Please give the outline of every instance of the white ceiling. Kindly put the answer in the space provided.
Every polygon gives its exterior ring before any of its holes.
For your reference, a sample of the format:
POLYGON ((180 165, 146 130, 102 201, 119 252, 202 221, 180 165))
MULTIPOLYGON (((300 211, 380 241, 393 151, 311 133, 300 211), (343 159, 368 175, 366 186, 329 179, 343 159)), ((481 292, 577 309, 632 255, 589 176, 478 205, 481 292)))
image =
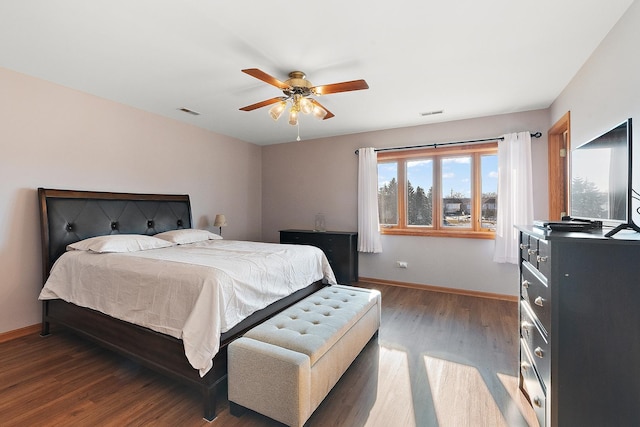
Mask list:
POLYGON ((459 0, 455 1, 403 0, 373 2, 361 0, 326 0, 318 3, 290 0, 251 1, 179 0, 0 0, 0 66, 257 144, 263 145, 296 140, 297 130, 283 119, 275 123, 268 117, 268 107, 250 112, 239 111, 240 107, 283 94, 278 89, 240 72, 245 68, 258 68, 283 81, 291 70, 302 70, 315 86, 364 78, 371 89, 323 96, 319 101, 336 115, 325 122, 306 115, 300 119, 300 135, 303 140, 337 135, 546 108, 551 104, 634 0, 459 0), (202 113, 197 117, 178 111, 181 106, 202 113), (420 113, 444 109, 444 114, 423 117, 420 113))

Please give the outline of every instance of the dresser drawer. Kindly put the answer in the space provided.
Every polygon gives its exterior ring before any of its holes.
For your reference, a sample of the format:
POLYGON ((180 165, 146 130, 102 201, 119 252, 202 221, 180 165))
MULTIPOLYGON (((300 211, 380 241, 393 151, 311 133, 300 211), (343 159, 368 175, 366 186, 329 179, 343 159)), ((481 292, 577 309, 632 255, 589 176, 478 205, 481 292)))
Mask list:
POLYGON ((310 233, 292 232, 280 231, 280 243, 289 244, 312 244, 321 240, 314 233, 310 233))
POLYGON ((521 255, 522 259, 530 263, 537 268, 537 260, 538 252, 539 240, 533 236, 524 235, 520 238, 522 239, 520 247, 521 255))
POLYGON ((522 233, 520 235, 520 246, 519 244, 520 252, 520 258, 526 261, 529 261, 529 254, 528 250, 530 249, 530 236, 526 234, 522 233))
POLYGON ((546 426, 546 396, 541 383, 533 366, 531 356, 528 352, 526 344, 522 339, 521 341, 520 349, 521 355, 520 359, 521 361, 520 371, 523 381, 523 388, 527 394, 530 402, 533 408, 540 426, 546 426))
POLYGON ((539 239, 538 243, 536 259, 536 266, 538 270, 544 277, 548 279, 551 273, 550 252, 549 242, 540 240, 539 239))
POLYGON ((323 239, 319 239, 313 243, 315 245, 324 251, 328 258, 344 257, 349 256, 349 251, 350 249, 348 236, 338 236, 327 235, 323 239))
POLYGON ((334 272, 336 279, 339 283, 347 284, 358 280, 357 235, 357 233, 343 232, 319 232, 303 230, 280 230, 280 243, 289 244, 298 244, 311 245, 319 248, 325 253, 326 257, 334 272))
POLYGON ((543 332, 538 327, 533 318, 533 314, 530 307, 525 301, 521 300, 520 315, 520 335, 523 343, 527 346, 528 354, 532 355, 532 362, 541 380, 545 392, 550 383, 550 373, 551 369, 550 358, 550 346, 543 332))
POLYGON ((348 236, 335 236, 319 232, 315 233, 299 234, 293 233, 287 233, 281 236, 281 243, 287 243, 311 245, 319 248, 324 252, 329 262, 332 264, 338 259, 345 258, 350 256, 350 250, 348 236))
POLYGON ((533 236, 526 235, 521 237, 521 242, 520 246, 521 258, 528 262, 546 278, 550 277, 550 260, 549 253, 550 255, 549 245, 547 241, 539 239, 533 236))
POLYGON ((550 330, 551 310, 551 306, 550 291, 545 281, 536 274, 534 269, 530 264, 526 262, 522 264, 521 289, 521 293, 522 299, 528 303, 543 330, 544 333, 548 335, 550 330))
POLYGON ((329 234, 325 232, 303 232, 299 233, 295 232, 281 232, 280 241, 282 243, 304 244, 316 246, 324 250, 342 244, 348 241, 349 236, 344 236, 329 234))

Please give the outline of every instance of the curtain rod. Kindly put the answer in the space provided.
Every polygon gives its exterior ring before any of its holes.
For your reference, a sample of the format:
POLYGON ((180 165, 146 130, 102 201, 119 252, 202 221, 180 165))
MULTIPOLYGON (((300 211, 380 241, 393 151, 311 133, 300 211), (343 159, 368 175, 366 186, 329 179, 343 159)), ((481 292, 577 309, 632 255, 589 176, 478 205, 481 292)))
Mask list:
MULTIPOLYGON (((439 146, 443 146, 461 144, 477 143, 482 142, 486 142, 500 140, 504 140, 504 137, 498 137, 494 138, 489 138, 470 140, 439 143, 435 143, 419 145, 407 146, 399 147, 383 148, 373 149, 377 152, 384 151, 389 151, 411 149, 432 147, 436 148, 439 146)), ((539 131, 534 133, 530 133, 531 137, 535 138, 539 138, 543 135, 539 131)), ((359 150, 355 150, 355 154, 358 155, 359 154, 359 150)))

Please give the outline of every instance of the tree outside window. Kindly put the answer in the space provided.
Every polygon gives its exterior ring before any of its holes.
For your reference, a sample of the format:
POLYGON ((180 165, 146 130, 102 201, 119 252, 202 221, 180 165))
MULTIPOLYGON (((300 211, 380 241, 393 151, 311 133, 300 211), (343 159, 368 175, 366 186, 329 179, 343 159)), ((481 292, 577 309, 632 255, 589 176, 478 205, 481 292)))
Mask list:
POLYGON ((378 198, 379 220, 380 224, 393 225, 398 224, 398 194, 397 171, 397 163, 383 163, 378 165, 378 198))

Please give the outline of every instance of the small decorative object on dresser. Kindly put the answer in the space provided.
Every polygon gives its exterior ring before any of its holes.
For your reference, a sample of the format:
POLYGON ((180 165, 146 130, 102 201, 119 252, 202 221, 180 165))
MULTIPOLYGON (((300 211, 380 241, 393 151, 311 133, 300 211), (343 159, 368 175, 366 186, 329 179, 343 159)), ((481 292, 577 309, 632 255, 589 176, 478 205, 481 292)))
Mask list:
POLYGON ((535 411, 541 426, 614 426, 640 425, 640 364, 638 360, 640 354, 639 313, 640 289, 638 282, 640 275, 640 234, 624 230, 616 234, 616 238, 607 238, 602 229, 574 232, 546 230, 535 227, 518 227, 520 233, 520 387, 527 396, 535 411))
POLYGON ((357 232, 326 231, 320 232, 309 230, 290 230, 280 230, 280 243, 287 244, 303 244, 315 246, 323 250, 334 272, 336 279, 339 284, 348 284, 358 280, 357 232))
POLYGON ((325 232, 326 230, 326 223, 324 214, 320 213, 319 213, 315 215, 314 227, 314 231, 321 232, 325 232))

